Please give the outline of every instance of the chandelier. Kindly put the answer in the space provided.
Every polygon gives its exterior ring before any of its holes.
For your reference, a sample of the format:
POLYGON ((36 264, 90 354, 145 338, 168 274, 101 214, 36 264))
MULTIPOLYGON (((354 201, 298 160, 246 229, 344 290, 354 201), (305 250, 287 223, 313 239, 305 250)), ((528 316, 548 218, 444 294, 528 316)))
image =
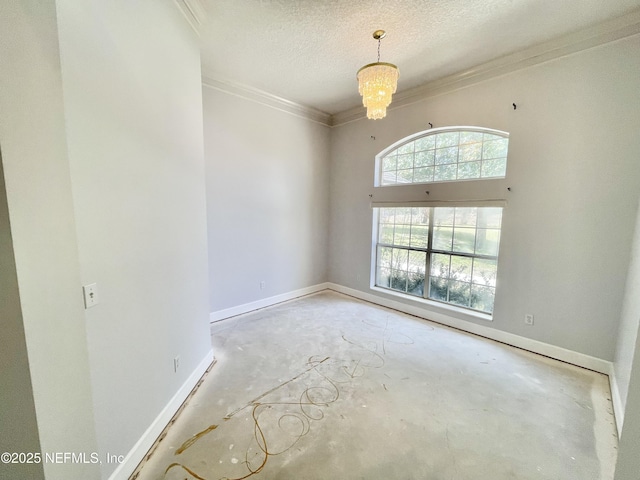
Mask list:
POLYGON ((378 61, 364 66, 357 71, 357 78, 359 86, 359 92, 363 99, 363 104, 367 109, 367 118, 372 119, 380 119, 386 117, 386 109, 392 100, 392 94, 396 92, 399 73, 397 66, 389 63, 380 62, 380 44, 381 40, 386 34, 384 30, 378 30, 373 33, 373 38, 378 41, 378 61))

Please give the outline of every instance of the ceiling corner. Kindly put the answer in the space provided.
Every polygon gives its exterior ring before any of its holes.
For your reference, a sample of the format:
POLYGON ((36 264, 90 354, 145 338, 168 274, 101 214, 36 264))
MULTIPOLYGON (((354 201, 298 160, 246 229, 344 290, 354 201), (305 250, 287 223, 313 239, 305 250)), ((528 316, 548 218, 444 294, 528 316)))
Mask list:
POLYGON ((199 35, 202 27, 207 18, 207 11, 202 1, 203 0, 174 0, 174 2, 195 32, 199 35))

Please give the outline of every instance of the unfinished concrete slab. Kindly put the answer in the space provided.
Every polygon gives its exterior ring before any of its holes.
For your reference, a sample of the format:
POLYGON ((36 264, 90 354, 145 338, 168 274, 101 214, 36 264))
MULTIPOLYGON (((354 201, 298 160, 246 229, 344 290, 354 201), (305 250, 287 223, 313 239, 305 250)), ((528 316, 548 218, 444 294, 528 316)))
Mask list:
POLYGON ((612 480, 618 444, 606 376, 328 291, 214 324, 211 331, 217 363, 139 473, 136 480, 233 479, 306 479, 553 480, 612 480))

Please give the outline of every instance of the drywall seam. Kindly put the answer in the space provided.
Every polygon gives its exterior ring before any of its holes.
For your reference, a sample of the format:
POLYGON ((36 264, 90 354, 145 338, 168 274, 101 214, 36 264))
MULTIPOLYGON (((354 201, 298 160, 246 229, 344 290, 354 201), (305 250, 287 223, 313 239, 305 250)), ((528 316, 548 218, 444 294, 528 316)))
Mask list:
POLYGON ((210 313, 210 322, 214 322, 267 307, 303 296, 318 292, 329 288, 329 283, 322 283, 313 286, 307 287, 256 301, 225 309, 216 311, 210 313))
POLYGON ((127 454, 122 462, 110 476, 108 480, 127 480, 132 473, 167 425, 189 395, 207 369, 214 360, 213 349, 209 351, 183 384, 127 454))

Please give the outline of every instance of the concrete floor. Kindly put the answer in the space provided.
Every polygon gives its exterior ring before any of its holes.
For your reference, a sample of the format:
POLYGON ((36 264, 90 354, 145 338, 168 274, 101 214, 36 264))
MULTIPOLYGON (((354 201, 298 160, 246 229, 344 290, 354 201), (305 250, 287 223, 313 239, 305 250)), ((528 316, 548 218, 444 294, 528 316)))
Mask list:
POLYGON ((612 480, 617 446, 608 382, 605 376, 331 292, 325 292, 214 324, 211 329, 214 351, 218 361, 136 479, 251 479, 306 480, 318 479, 539 480, 612 480))

